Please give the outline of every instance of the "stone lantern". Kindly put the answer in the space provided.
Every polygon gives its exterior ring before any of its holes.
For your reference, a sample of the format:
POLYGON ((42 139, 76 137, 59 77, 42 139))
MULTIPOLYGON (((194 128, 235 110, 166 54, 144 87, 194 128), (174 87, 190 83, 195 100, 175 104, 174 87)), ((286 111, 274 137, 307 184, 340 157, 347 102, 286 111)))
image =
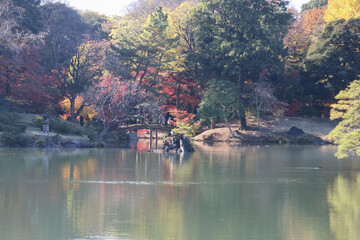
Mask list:
POLYGON ((43 131, 44 135, 48 136, 49 135, 50 123, 50 119, 49 115, 45 113, 44 115, 43 113, 43 122, 42 120, 43 127, 43 131))

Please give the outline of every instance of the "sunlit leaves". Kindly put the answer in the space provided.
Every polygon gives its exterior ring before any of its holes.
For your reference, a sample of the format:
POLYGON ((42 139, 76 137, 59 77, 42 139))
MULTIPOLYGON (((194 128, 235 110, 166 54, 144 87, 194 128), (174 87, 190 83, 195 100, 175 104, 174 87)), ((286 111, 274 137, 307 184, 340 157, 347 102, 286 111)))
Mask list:
POLYGON ((360 0, 329 0, 328 3, 328 8, 327 10, 324 18, 326 22, 330 22, 339 19, 343 19, 347 20, 351 18, 355 18, 360 17, 360 0))
POLYGON ((346 90, 341 91, 336 97, 338 103, 332 105, 331 115, 331 119, 340 119, 340 123, 336 127, 329 135, 335 142, 338 146, 338 151, 335 155, 340 158, 346 157, 350 155, 356 154, 360 156, 360 80, 354 80, 349 86, 346 90))

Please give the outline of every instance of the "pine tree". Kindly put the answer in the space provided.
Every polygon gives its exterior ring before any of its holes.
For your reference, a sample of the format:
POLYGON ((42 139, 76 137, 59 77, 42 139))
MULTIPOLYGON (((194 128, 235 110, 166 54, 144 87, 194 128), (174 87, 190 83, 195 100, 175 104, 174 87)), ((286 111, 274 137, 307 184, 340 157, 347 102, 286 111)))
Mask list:
POLYGON ((168 64, 175 59, 174 53, 175 45, 174 45, 178 38, 169 37, 168 32, 168 15, 163 12, 160 6, 154 13, 150 15, 143 31, 139 35, 133 34, 128 35, 122 34, 118 41, 117 45, 113 46, 113 50, 115 51, 118 61, 127 68, 129 75, 131 75, 134 80, 138 80, 141 86, 145 82, 149 89, 154 86, 160 73, 168 69, 168 64))
POLYGON ((338 151, 336 154, 337 157, 342 158, 347 157, 355 154, 360 156, 360 80, 356 80, 351 83, 347 89, 340 92, 336 97, 338 103, 332 105, 331 116, 332 120, 336 119, 340 119, 340 123, 336 127, 329 135, 334 141, 338 146, 338 151))

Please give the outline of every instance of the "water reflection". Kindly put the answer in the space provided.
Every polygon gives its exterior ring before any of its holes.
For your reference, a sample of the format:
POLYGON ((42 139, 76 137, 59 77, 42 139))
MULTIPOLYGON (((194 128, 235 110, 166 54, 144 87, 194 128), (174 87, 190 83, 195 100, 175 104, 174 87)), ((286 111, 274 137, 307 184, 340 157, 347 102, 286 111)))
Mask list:
POLYGON ((332 156, 336 149, 331 147, 265 147, 198 146, 198 151, 192 154, 177 154, 115 149, 91 150, 66 150, 49 151, 0 149, 0 239, 173 239, 264 239, 268 240, 309 239, 359 239, 358 205, 360 201, 358 160, 337 160, 332 156))
POLYGON ((339 175, 335 180, 333 185, 328 187, 328 199, 330 206, 330 228, 333 233, 338 240, 345 239, 359 239, 360 233, 360 173, 357 173, 354 177, 349 178, 339 175))

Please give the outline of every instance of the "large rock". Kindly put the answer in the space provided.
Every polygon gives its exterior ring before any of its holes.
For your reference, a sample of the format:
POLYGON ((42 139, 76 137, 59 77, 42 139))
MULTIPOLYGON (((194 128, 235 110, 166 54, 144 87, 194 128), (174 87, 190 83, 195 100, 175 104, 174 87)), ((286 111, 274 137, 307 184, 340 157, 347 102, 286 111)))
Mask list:
POLYGON ((189 139, 182 134, 174 134, 176 135, 172 135, 165 138, 163 146, 164 151, 169 152, 167 151, 173 150, 177 152, 194 152, 195 150, 192 145, 189 139))
POLYGON ((294 126, 292 127, 291 127, 289 131, 287 133, 291 135, 298 136, 303 135, 305 132, 301 129, 294 126))

